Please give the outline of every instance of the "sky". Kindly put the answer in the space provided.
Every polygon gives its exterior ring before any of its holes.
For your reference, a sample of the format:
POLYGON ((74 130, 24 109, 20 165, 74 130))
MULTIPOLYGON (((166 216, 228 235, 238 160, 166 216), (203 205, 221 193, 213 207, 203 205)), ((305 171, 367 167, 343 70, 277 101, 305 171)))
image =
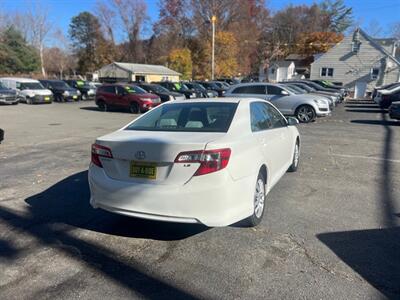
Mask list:
MULTIPOLYGON (((382 28, 380 35, 383 36, 388 35, 390 25, 396 22, 400 22, 400 0, 345 0, 346 5, 353 8, 353 11, 356 22, 364 29, 372 31, 378 27, 382 28)), ((0 0, 0 8, 3 12, 24 11, 30 2, 37 4, 48 10, 51 22, 57 27, 61 29, 66 35, 68 31, 68 27, 72 17, 83 11, 93 12, 97 0, 7 0, 0 0)), ((312 0, 265 0, 268 6, 272 11, 276 11, 290 4, 296 5, 317 3, 320 1, 312 0)), ((157 20, 159 11, 158 6, 158 0, 145 0, 148 8, 148 13, 152 22, 157 20)))

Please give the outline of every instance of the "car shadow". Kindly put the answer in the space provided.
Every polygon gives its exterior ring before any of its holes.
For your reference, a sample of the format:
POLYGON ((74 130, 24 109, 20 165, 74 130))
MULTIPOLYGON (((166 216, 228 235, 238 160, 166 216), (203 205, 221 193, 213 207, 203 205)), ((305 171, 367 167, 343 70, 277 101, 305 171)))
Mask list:
POLYGON ((376 204, 378 208, 377 213, 380 223, 380 228, 376 229, 342 232, 322 233, 317 235, 317 238, 327 246, 350 267, 366 280, 389 299, 400 299, 400 239, 399 212, 397 211, 399 203, 393 188, 393 178, 394 174, 393 165, 393 145, 397 142, 393 140, 393 129, 389 126, 393 123, 387 120, 387 115, 382 114, 382 120, 378 121, 364 120, 357 121, 358 123, 379 125, 383 126, 385 131, 382 149, 382 158, 380 169, 379 180, 376 181, 378 190, 376 204))
POLYGON ((385 111, 380 109, 376 109, 375 107, 371 107, 371 109, 346 109, 347 112, 351 112, 364 113, 386 113, 385 111))
MULTIPOLYGON (((113 112, 124 113, 131 114, 127 109, 113 108, 115 107, 107 109, 107 112, 113 112)), ((90 111, 103 112, 96 106, 89 106, 85 107, 80 107, 80 109, 90 111)))
POLYGON ((400 122, 398 121, 392 120, 394 121, 384 120, 351 120, 351 123, 363 124, 370 125, 376 125, 393 126, 400 126, 400 122))
POLYGON ((113 214, 99 209, 94 209, 89 205, 90 192, 88 187, 87 170, 68 177, 64 179, 40 193, 30 197, 25 200, 29 206, 30 214, 35 217, 33 221, 38 221, 48 223, 64 223, 76 227, 107 234, 135 238, 141 238, 170 241, 184 239, 202 232, 208 229, 208 227, 196 224, 187 224, 169 223, 153 221, 113 214))
POLYGON ((326 233, 318 234, 317 238, 328 247, 344 262, 389 299, 400 299, 400 226, 393 228, 377 229, 354 231, 326 233))

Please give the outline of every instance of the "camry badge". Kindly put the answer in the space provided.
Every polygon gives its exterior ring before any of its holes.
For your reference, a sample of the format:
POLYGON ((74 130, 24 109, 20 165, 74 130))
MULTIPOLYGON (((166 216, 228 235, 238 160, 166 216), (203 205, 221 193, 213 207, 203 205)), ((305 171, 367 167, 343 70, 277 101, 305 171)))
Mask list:
POLYGON ((135 158, 141 160, 145 159, 146 155, 144 151, 137 151, 135 154, 135 158))

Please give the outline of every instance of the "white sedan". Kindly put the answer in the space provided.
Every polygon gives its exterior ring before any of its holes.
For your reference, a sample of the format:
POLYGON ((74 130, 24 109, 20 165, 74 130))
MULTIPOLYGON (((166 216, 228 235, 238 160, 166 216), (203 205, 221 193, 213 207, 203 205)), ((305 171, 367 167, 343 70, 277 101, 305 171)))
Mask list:
POLYGON ((148 112, 121 129, 97 139, 92 146, 92 156, 89 171, 89 181, 91 193, 90 203, 93 207, 124 215, 153 220, 187 223, 200 223, 210 226, 226 226, 246 218, 249 227, 257 225, 263 217, 265 205, 265 197, 271 189, 287 171, 296 171, 299 162, 300 146, 299 132, 295 126, 298 122, 295 118, 286 118, 269 102, 261 99, 221 98, 168 102, 148 112))

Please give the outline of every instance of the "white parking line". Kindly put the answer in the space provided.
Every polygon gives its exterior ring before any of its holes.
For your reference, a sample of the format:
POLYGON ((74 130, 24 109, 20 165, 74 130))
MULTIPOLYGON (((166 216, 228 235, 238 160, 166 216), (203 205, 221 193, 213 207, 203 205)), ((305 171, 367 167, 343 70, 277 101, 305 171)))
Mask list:
POLYGON ((330 153, 331 156, 341 157, 348 158, 354 158, 365 159, 379 161, 386 161, 396 163, 400 163, 400 160, 388 159, 376 157, 362 156, 358 155, 354 155, 340 154, 330 153))

